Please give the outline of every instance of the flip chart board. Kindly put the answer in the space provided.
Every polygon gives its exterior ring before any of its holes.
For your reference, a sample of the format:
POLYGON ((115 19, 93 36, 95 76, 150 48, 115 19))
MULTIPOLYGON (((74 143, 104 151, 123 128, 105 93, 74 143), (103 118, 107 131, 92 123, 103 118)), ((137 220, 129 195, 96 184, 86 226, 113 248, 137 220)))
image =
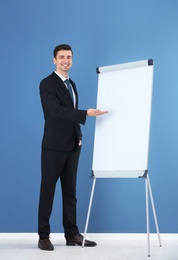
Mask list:
POLYGON ((148 166, 149 141, 150 131, 151 108, 152 96, 153 74, 153 60, 145 60, 141 61, 127 63, 97 68, 98 78, 97 108, 110 111, 105 115, 96 118, 92 171, 94 176, 103 178, 116 177, 124 177, 128 178, 133 177, 142 177, 147 170, 148 166))

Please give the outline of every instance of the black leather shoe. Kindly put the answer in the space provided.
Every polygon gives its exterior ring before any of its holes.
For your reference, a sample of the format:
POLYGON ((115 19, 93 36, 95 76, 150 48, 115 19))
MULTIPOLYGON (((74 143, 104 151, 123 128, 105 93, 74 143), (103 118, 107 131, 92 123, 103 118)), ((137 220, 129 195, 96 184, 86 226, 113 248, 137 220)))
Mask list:
POLYGON ((41 250, 53 251, 54 249, 54 248, 51 242, 48 238, 44 239, 39 239, 38 246, 41 250))
MULTIPOLYGON (((69 246, 74 246, 79 245, 77 246, 82 246, 83 238, 84 237, 80 234, 75 235, 74 237, 67 239, 66 245, 69 246)), ((93 247, 97 245, 94 241, 90 241, 85 239, 85 243, 84 246, 87 247, 93 247)))

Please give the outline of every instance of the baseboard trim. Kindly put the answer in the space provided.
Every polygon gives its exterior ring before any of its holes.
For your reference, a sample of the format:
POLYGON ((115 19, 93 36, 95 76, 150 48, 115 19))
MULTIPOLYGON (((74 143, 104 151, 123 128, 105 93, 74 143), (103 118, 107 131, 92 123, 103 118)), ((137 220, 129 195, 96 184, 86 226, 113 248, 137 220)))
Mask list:
MULTIPOLYGON (((88 238, 101 239, 142 239, 146 239, 147 235, 146 233, 87 233, 86 237, 88 238)), ((38 234, 34 233, 0 233, 0 239, 38 239, 38 234)), ((161 233, 160 235, 161 239, 177 239, 178 241, 178 234, 176 233, 161 233)), ((50 236, 53 239, 62 239, 64 238, 64 234, 62 233, 51 233, 50 236)), ((157 233, 151 233, 150 236, 151 239, 157 239, 157 233)))

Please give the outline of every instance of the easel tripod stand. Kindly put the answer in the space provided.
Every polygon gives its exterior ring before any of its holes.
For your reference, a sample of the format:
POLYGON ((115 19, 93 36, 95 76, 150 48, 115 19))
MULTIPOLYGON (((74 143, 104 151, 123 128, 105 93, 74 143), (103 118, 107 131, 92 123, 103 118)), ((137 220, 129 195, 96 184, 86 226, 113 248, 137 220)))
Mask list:
MULTIPOLYGON (((158 224, 155 207, 153 198, 151 186, 150 181, 148 174, 148 173, 147 169, 142 176, 136 176, 133 175, 129 178, 144 178, 145 180, 145 185, 146 203, 146 220, 147 238, 148 257, 150 257, 150 230, 149 211, 149 196, 150 198, 151 206, 152 208, 155 225, 158 237, 159 244, 160 248, 162 246, 161 241, 158 224)), ((83 240, 82 247, 84 247, 86 237, 88 226, 90 215, 93 200, 96 181, 97 177, 94 175, 92 176, 93 180, 92 188, 91 192, 89 204, 87 215, 84 232, 84 236, 83 240)), ((122 178, 124 177, 120 174, 118 174, 117 178, 122 178)), ((128 176, 127 177, 128 179, 128 176)))

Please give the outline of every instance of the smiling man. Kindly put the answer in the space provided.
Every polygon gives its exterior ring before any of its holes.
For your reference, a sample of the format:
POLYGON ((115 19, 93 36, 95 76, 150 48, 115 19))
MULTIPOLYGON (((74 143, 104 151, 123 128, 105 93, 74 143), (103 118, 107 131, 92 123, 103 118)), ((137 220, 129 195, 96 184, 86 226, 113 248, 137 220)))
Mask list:
POLYGON ((56 66, 56 71, 61 74, 65 77, 67 78, 68 76, 68 72, 72 65, 72 49, 71 51, 67 50, 61 50, 56 53, 56 50, 54 54, 55 55, 53 61, 56 66))
MULTIPOLYGON (((76 195, 76 178, 79 158, 82 142, 82 135, 80 127, 80 124, 85 124, 87 116, 99 116, 108 112, 97 109, 82 110, 78 109, 78 96, 75 83, 70 79, 68 73, 72 65, 72 58, 73 54, 71 46, 64 44, 56 46, 53 53, 54 56, 53 61, 56 67, 53 73, 41 81, 40 86, 40 96, 45 120, 44 133, 42 143, 41 166, 41 184, 38 217, 38 230, 39 238, 38 247, 43 250, 53 251, 54 248, 49 238, 50 232, 50 224, 49 222, 52 210, 56 184, 59 178, 60 179, 62 192, 63 218, 64 235, 66 240, 66 245, 71 246, 77 245, 82 246, 83 237, 79 232, 76 222, 76 206, 77 202, 76 195)), ((96 245, 94 241, 85 240, 85 246, 91 247, 96 245)))

